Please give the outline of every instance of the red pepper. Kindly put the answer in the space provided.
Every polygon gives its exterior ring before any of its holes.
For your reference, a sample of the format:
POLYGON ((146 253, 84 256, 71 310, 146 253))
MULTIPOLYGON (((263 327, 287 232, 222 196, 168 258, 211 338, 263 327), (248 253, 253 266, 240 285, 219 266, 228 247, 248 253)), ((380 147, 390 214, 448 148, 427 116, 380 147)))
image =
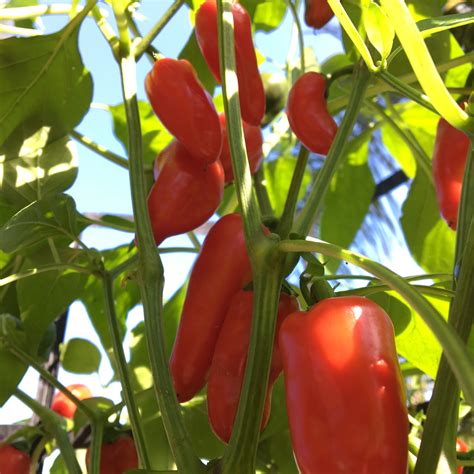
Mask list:
POLYGON ((337 126, 334 120, 328 111, 325 96, 325 79, 323 75, 315 72, 307 72, 299 77, 291 89, 288 97, 287 110, 287 114, 291 129, 306 148, 313 152, 325 155, 327 154, 335 136, 337 131, 337 126))
POLYGON ((166 149, 161 152, 155 163, 155 172, 156 180, 148 196, 148 209, 155 239, 157 246, 168 237, 190 231, 201 225, 211 217, 219 205, 223 195, 224 181, 224 173, 221 163, 217 161, 204 167, 193 160, 188 152, 180 142, 174 140, 166 149))
POLYGON ((30 470, 31 460, 27 453, 19 450, 13 446, 9 444, 0 444, 0 474, 29 474, 30 470))
POLYGON ((333 11, 326 0, 305 0, 305 22, 308 26, 313 27, 318 29, 321 28, 329 22, 334 15, 333 11))
POLYGON ((235 213, 222 217, 211 229, 206 237, 199 255, 192 270, 176 338, 170 360, 170 368, 178 400, 182 402, 188 401, 205 385, 219 332, 222 326, 232 296, 251 280, 251 268, 246 247, 241 216, 235 213))
POLYGON ((453 230, 457 229, 458 212, 461 196, 462 184, 467 155, 469 151, 470 143, 469 139, 466 134, 452 126, 441 117, 438 124, 432 162, 433 177, 439 209, 442 216, 453 230))
MULTIPOLYGON (((54 397, 51 405, 51 409, 60 415, 67 418, 73 419, 77 408, 74 402, 72 401, 61 392, 58 392, 54 397)), ((66 387, 74 396, 80 400, 91 398, 92 394, 88 387, 82 384, 73 384, 66 387)))
MULTIPOLYGON (((467 445, 462 439, 458 438, 456 440, 456 451, 459 452, 467 452, 469 451, 469 447, 467 445)), ((461 474, 463 473, 463 466, 459 466, 456 473, 461 474)))
MULTIPOLYGON (((265 94, 262 79, 259 73, 256 55, 252 38, 251 20, 246 10, 239 3, 234 3, 232 7, 237 75, 239 90, 239 95, 242 119, 252 125, 259 126, 263 119, 265 112, 265 94)), ((217 17, 217 6, 215 0, 206 0, 200 7, 196 13, 195 22, 195 30, 196 38, 205 59, 211 71, 219 83, 221 82, 219 63, 217 17)))
MULTIPOLYGON (((110 443, 104 443, 101 449, 100 474, 123 474, 127 471, 133 469, 138 469, 138 456, 133 439, 127 436, 122 436, 110 443)), ((86 463, 89 467, 91 454, 89 448, 86 453, 86 463)))
POLYGON ((308 311, 295 313, 286 318, 281 327, 279 337, 285 381, 287 408, 292 443, 297 463, 302 474, 326 473, 337 474, 371 474, 379 472, 386 474, 407 474, 408 428, 406 401, 395 345, 392 323, 384 310, 370 300, 356 296, 330 298, 322 300, 308 311))
MULTIPOLYGON (((260 165, 263 158, 262 146, 263 142, 262 133, 260 127, 256 126, 250 125, 243 121, 243 130, 250 170, 252 175, 256 172, 260 165)), ((225 177, 225 182, 229 183, 234 181, 234 177, 227 134, 225 114, 221 113, 219 117, 221 125, 223 140, 223 145, 220 157, 220 160, 224 169, 225 177)))
POLYGON ((193 157, 202 164, 213 163, 218 157, 221 149, 222 141, 221 131, 218 116, 210 95, 205 90, 199 81, 192 65, 187 60, 176 60, 168 58, 162 58, 155 62, 152 70, 146 77, 145 86, 147 94, 154 111, 165 126, 184 146, 193 157))
MULTIPOLYGON (((253 292, 241 290, 235 294, 230 303, 215 349, 210 370, 207 391, 208 414, 211 425, 217 436, 224 442, 229 442, 238 406, 245 371, 251 331, 253 303, 253 292)), ((265 405, 261 427, 263 431, 268 421, 270 413, 271 396, 273 385, 282 370, 282 365, 277 336, 281 324, 285 317, 298 309, 297 299, 285 294, 281 294, 278 310, 275 339, 265 405)))

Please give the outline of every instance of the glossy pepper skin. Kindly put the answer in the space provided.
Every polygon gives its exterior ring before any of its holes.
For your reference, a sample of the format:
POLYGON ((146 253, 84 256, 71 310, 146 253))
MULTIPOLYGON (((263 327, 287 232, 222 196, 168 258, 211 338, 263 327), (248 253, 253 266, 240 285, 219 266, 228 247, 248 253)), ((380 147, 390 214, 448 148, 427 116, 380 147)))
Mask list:
POLYGON ((190 400, 205 385, 219 333, 225 318, 231 297, 251 280, 251 268, 245 243, 242 220, 240 214, 235 213, 224 216, 212 227, 205 239, 198 257, 192 270, 176 337, 170 361, 170 369, 178 400, 182 402, 190 400))
MULTIPOLYGON (((250 171, 252 175, 257 171, 263 158, 263 153, 262 148, 263 142, 262 133, 260 127, 251 125, 243 121, 242 123, 250 171)), ((228 138, 227 134, 225 114, 221 113, 219 117, 222 129, 223 143, 221 154, 219 158, 223 167, 225 175, 225 182, 229 183, 234 181, 234 178, 230 153, 228 138)))
POLYGON ((145 83, 146 92, 155 113, 172 135, 180 141, 196 161, 204 165, 215 161, 218 157, 221 149, 222 141, 221 131, 218 116, 210 95, 205 90, 199 81, 193 67, 188 61, 163 58, 155 62, 153 68, 146 78, 145 83))
POLYGON ((154 173, 156 180, 150 191, 148 198, 148 209, 155 239, 157 246, 168 237, 190 231, 201 225, 211 217, 221 202, 224 186, 224 173, 221 163, 217 161, 204 167, 193 160, 189 153, 180 142, 174 141, 159 155, 155 163, 154 173))
MULTIPOLYGON (((214 432, 224 442, 229 443, 240 398, 249 347, 252 320, 253 292, 240 290, 234 296, 230 302, 223 326, 219 334, 210 369, 207 390, 208 416, 214 432)), ((282 366, 277 335, 281 324, 285 317, 299 309, 297 299, 286 294, 281 294, 278 310, 274 345, 269 378, 261 429, 263 430, 268 422, 270 411, 271 397, 273 385, 282 371, 282 366)))
POLYGON ((387 314, 376 303, 364 298, 355 296, 330 298, 322 300, 307 312, 297 312, 286 318, 280 329, 279 338, 285 381, 287 410, 293 449, 301 474, 327 473, 336 474, 371 474, 379 472, 386 474, 407 474, 408 428, 406 401, 394 340, 393 326, 387 314))
POLYGON ((461 196, 462 184, 467 155, 469 151, 470 143, 468 136, 461 131, 452 126, 441 117, 438 124, 432 162, 432 167, 434 183, 438 205, 442 216, 453 230, 457 229, 458 212, 461 196))
MULTIPOLYGON (((123 474, 127 471, 133 469, 138 469, 138 456, 133 439, 127 436, 121 436, 111 443, 103 443, 101 451, 100 470, 100 474, 123 474)), ((86 461, 88 467, 90 463, 90 449, 88 449, 86 455, 86 461)))
MULTIPOLYGON (((250 17, 244 7, 235 2, 232 7, 237 75, 239 90, 239 96, 242 119, 252 125, 259 126, 265 114, 265 94, 262 79, 259 73, 256 55, 253 43, 250 17)), ((216 0, 206 0, 197 11, 195 19, 195 32, 197 41, 209 68, 219 83, 221 82, 218 47, 217 12, 216 0)))
POLYGON ((313 152, 325 155, 327 154, 337 132, 337 126, 334 120, 327 110, 325 95, 325 79, 323 75, 315 72, 307 72, 299 77, 291 89, 288 97, 287 110, 287 114, 291 129, 306 148, 313 152))
POLYGON ((30 458, 27 453, 19 450, 13 446, 9 444, 0 444, 0 474, 29 474, 31 462, 30 458))
MULTIPOLYGON (((58 392, 54 397, 51 405, 51 409, 60 415, 69 419, 73 419, 77 408, 73 401, 66 397, 62 392, 58 392)), ((91 398, 92 394, 88 387, 82 384, 73 384, 66 387, 73 395, 80 400, 91 398)))
POLYGON ((331 8, 326 0, 305 0, 305 22, 308 26, 319 29, 328 23, 332 18, 334 14, 331 8))

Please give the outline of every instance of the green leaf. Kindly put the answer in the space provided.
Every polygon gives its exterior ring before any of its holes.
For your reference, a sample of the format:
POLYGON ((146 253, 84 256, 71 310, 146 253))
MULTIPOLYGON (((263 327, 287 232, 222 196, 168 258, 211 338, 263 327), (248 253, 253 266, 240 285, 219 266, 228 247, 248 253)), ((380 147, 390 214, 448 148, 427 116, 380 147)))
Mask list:
POLYGON ((321 238, 347 249, 353 241, 369 209, 375 187, 373 176, 367 162, 369 153, 369 144, 371 136, 371 130, 352 140, 348 145, 346 158, 339 167, 331 182, 324 201, 324 208, 321 220, 321 238))
POLYGON ((60 358, 62 366, 66 371, 81 374, 89 374, 94 372, 98 372, 101 360, 101 356, 100 352, 94 344, 87 340, 80 338, 73 338, 61 347, 61 354, 60 358))
MULTIPOLYGON (((282 213, 296 163, 296 157, 292 156, 290 148, 286 148, 276 160, 264 163, 268 194, 275 213, 278 217, 282 213)), ((311 172, 306 169, 298 198, 302 200, 311 181, 311 172)))
POLYGON ((50 127, 49 141, 63 136, 77 125, 88 110, 92 97, 92 81, 82 62, 78 47, 78 28, 72 30, 66 26, 63 30, 53 34, 28 38, 10 38, 0 41, 0 63, 2 70, 0 77, 0 92, 2 99, 0 103, 0 146, 14 133, 9 143, 11 152, 14 141, 16 150, 20 148, 24 140, 42 127, 50 127))
MULTIPOLYGON (((113 401, 107 398, 103 397, 90 397, 92 398, 83 399, 82 402, 83 404, 88 406, 95 414, 99 416, 111 409, 114 405, 113 401)), ((84 427, 90 423, 90 421, 86 415, 79 409, 75 411, 74 418, 74 432, 77 433, 84 427)))
POLYGON ((210 71, 199 47, 193 30, 186 44, 179 55, 179 59, 185 59, 192 63, 199 79, 205 88, 212 96, 216 85, 214 77, 210 71))
POLYGON ((12 252, 19 251, 39 243, 50 237, 66 237, 72 241, 77 240, 80 230, 76 222, 79 215, 76 209, 75 203, 72 197, 63 194, 48 197, 32 203, 13 216, 0 230, 0 249, 6 252, 12 252))
MULTIPOLYGON (((84 290, 81 299, 87 310, 88 314, 105 350, 110 358, 112 357, 112 348, 104 305, 104 293, 101 280, 91 274, 84 286, 84 290)), ((115 279, 113 287, 114 293, 115 308, 122 338, 125 333, 125 322, 129 311, 140 302, 140 297, 139 289, 137 283, 133 280, 128 278, 124 275, 115 279)), ((105 267, 109 270, 122 263, 134 255, 129 252, 127 245, 101 252, 104 260, 105 267)), ((115 361, 111 358, 112 367, 115 361)))
POLYGON ((259 2, 256 7, 253 17, 253 22, 255 29, 267 32, 272 31, 280 25, 285 15, 288 6, 284 0, 265 0, 259 2))
POLYGON ((67 467, 61 454, 59 454, 56 458, 52 466, 51 467, 50 474, 69 474, 68 471, 67 467))
POLYGON ((363 20, 367 35, 369 40, 380 54, 382 62, 385 62, 392 48, 395 35, 395 30, 381 7, 372 1, 364 11, 363 14, 363 20))
MULTIPOLYGON (((149 103, 144 101, 139 101, 138 103, 142 136, 143 154, 145 163, 152 164, 157 156, 171 141, 173 137, 160 122, 149 103)), ((113 123, 113 130, 115 135, 121 142, 126 150, 128 150, 128 137, 126 117, 124 105, 125 104, 121 103, 110 107, 113 123)))
POLYGON ((0 196, 18 207, 22 207, 34 201, 65 191, 74 183, 77 175, 77 150, 75 144, 66 137, 48 142, 49 134, 49 127, 43 127, 31 136, 24 140, 20 150, 15 153, 6 155, 0 165, 1 187, 0 196))
MULTIPOLYGON (((393 292, 387 292, 368 296, 383 308, 390 317, 394 325, 396 340, 396 345, 398 353, 425 373, 434 378, 436 374, 441 354, 441 347, 433 334, 425 323, 397 293, 393 292)), ((449 305, 448 301, 432 298, 428 298, 435 308, 446 318, 449 310, 449 305)))
POLYGON ((407 244, 416 262, 428 273, 451 273, 453 266, 455 238, 455 234, 440 217, 433 185, 423 172, 419 170, 412 184, 409 194, 403 206, 401 223, 407 244))

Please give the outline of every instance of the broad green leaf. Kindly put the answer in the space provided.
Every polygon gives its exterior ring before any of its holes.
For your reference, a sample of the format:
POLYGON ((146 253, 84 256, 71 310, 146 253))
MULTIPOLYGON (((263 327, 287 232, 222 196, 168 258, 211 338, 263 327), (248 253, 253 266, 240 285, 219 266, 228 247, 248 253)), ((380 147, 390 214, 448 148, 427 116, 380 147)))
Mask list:
POLYGON ((403 206, 401 223, 407 244, 416 262, 428 273, 450 273, 453 267, 455 234, 441 218, 437 204, 433 185, 423 172, 419 170, 412 184, 409 194, 403 206))
POLYGON ((394 29, 388 18, 380 6, 371 1, 367 9, 364 9, 363 20, 367 35, 369 40, 379 53, 381 57, 382 63, 386 60, 391 51, 394 39, 395 33, 394 29))
POLYGON ((193 30, 186 44, 179 55, 179 59, 185 59, 192 63, 199 79, 207 91, 212 95, 214 91, 216 84, 215 78, 210 71, 199 47, 193 30))
POLYGON ((284 0, 265 0, 258 3, 253 16, 253 23, 256 30, 261 30, 267 32, 272 31, 280 25, 285 15, 288 6, 284 0))
POLYGON ((368 211, 374 193, 375 185, 371 171, 367 163, 371 133, 364 133, 347 144, 347 155, 332 179, 324 201, 324 208, 321 220, 321 238, 347 249, 353 241, 368 211))
POLYGON ((6 252, 13 252, 22 250, 26 248, 42 242, 49 237, 65 237, 72 241, 77 240, 80 230, 77 224, 78 213, 73 198, 67 195, 63 194, 48 197, 32 203, 24 208, 13 216, 0 230, 0 249, 6 252))
POLYGON ((24 140, 20 150, 12 155, 7 154, 0 163, 0 195, 18 207, 22 207, 34 201, 65 191, 74 183, 77 175, 77 150, 75 144, 66 137, 48 142, 49 131, 48 127, 43 127, 33 135, 24 140))
MULTIPOLYGON (((82 403, 88 406, 92 411, 98 415, 102 414, 110 409, 114 406, 114 402, 108 398, 102 397, 90 397, 92 398, 83 399, 82 403)), ((74 432, 77 433, 84 427, 90 423, 90 421, 86 415, 79 409, 75 411, 74 418, 74 432)))
POLYGON ((49 141, 63 136, 78 124, 89 108, 92 96, 92 81, 82 62, 78 48, 78 28, 72 30, 66 26, 63 30, 53 34, 28 38, 8 38, 0 42, 0 64, 2 71, 0 78, 0 92, 2 99, 0 103, 0 149, 7 138, 14 134, 9 141, 9 152, 21 148, 24 139, 43 127, 50 127, 49 141))
MULTIPOLYGON (((379 293, 368 297, 383 307, 392 320, 394 327, 396 338, 396 344, 398 353, 415 366, 430 376, 435 378, 441 354, 441 347, 433 334, 418 314, 414 312, 410 306, 395 292, 389 292, 387 293, 379 293)), ((449 301, 432 298, 428 298, 431 304, 446 318, 449 310, 449 301)))
MULTIPOLYGON (((91 275, 84 284, 84 291, 80 297, 85 306, 92 323, 109 357, 112 357, 112 349, 104 303, 104 290, 101 280, 96 277, 91 275)), ((114 293, 115 309, 122 338, 125 332, 125 323, 128 312, 140 302, 140 298, 139 289, 136 281, 127 278, 125 274, 115 279, 113 287, 114 293)), ((122 263, 133 256, 128 250, 128 246, 121 246, 114 249, 102 251, 105 267, 109 270, 122 263)), ((114 363, 113 359, 111 359, 112 366, 114 363)))
MULTIPOLYGON (((129 365, 131 369, 137 389, 146 389, 152 386, 152 376, 146 342, 144 322, 140 322, 132 331, 130 347, 131 356, 129 365)), ((170 356, 176 333, 186 292, 186 285, 184 285, 170 298, 164 306, 163 317, 165 340, 165 349, 168 358, 170 356)))
MULTIPOLYGON (((290 155, 288 148, 275 160, 264 163, 265 174, 267 185, 267 189, 272 206, 277 216, 281 215, 289 188, 292 176, 296 163, 296 157, 290 155)), ((306 169, 299 195, 299 199, 303 198, 310 183, 311 179, 311 173, 306 169)))
MULTIPOLYGON (((138 101, 142 137, 143 153, 145 163, 152 164, 159 153, 170 143, 173 138, 158 119, 149 103, 144 101, 138 101)), ((115 136, 119 139, 126 150, 128 149, 128 138, 127 125, 124 105, 122 103, 115 106, 110 107, 113 123, 113 129, 115 136)))
POLYGON ((60 358, 62 366, 66 371, 74 373, 83 374, 98 372, 101 360, 101 356, 100 352, 95 345, 86 339, 78 338, 73 338, 68 341, 62 346, 60 358))

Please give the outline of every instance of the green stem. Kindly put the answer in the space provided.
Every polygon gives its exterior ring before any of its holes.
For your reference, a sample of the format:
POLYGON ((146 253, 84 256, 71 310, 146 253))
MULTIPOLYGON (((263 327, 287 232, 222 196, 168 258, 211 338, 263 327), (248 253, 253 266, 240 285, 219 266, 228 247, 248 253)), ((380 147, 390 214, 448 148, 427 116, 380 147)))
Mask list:
POLYGON ((297 29, 299 49, 300 49, 301 74, 304 74, 306 69, 305 53, 304 48, 304 42, 301 24, 297 10, 295 5, 292 0, 286 0, 287 5, 290 9, 292 15, 297 29))
POLYGON ((19 27, 12 25, 0 23, 0 33, 4 33, 10 35, 25 37, 31 37, 44 35, 41 31, 33 28, 27 28, 19 27))
POLYGON ((116 364, 116 368, 121 383, 123 396, 126 403, 132 429, 141 465, 146 469, 152 468, 145 447, 145 440, 137 404, 136 404, 127 363, 122 345, 119 327, 115 310, 115 301, 113 293, 113 280, 109 272, 102 270, 102 281, 105 300, 104 302, 106 318, 116 364))
POLYGON ((298 234, 307 235, 314 221, 323 202, 323 198, 330 184, 332 178, 338 167, 345 155, 344 151, 349 137, 352 132, 354 124, 358 116, 360 108, 363 102, 366 89, 370 78, 370 74, 364 64, 360 62, 355 68, 353 76, 353 86, 350 97, 349 103, 334 140, 322 167, 319 171, 317 175, 310 194, 296 223, 295 229, 298 234))
POLYGON ((217 4, 218 10, 218 30, 220 69, 222 81, 222 89, 228 137, 237 194, 243 217, 245 236, 251 261, 254 265, 259 244, 264 238, 261 225, 261 217, 257 201, 252 189, 252 182, 243 133, 238 92, 238 85, 236 71, 232 9, 230 0, 219 0, 217 4), (226 21, 222 18, 226 14, 226 21))
POLYGON ((123 168, 128 169, 128 161, 124 158, 112 152, 99 144, 95 143, 94 141, 78 132, 76 130, 72 130, 69 134, 73 138, 90 150, 91 150, 110 161, 122 167, 123 168))
MULTIPOLYGON (((163 312, 163 301, 162 297, 164 281, 163 268, 155 243, 148 214, 146 200, 147 199, 143 158, 140 121, 137 98, 136 71, 136 64, 134 55, 129 48, 124 48, 122 54, 128 50, 129 54, 120 57, 120 64, 124 102, 127 122, 130 178, 133 211, 136 228, 136 237, 139 250, 139 284, 143 306, 147 346, 153 379, 153 387, 169 442, 178 470, 184 473, 199 473, 205 471, 205 467, 195 454, 184 424, 171 379, 164 341, 163 312)), ((121 0, 114 0, 115 10, 123 13, 125 6, 121 0)), ((122 42, 130 43, 128 32, 122 31, 122 42)))
POLYGON ((424 91, 431 101, 436 110, 452 125, 467 132, 474 132, 474 119, 469 117, 458 105, 449 93, 435 65, 427 47, 407 6, 403 0, 381 0, 381 6, 391 22, 418 80, 424 91))
MULTIPOLYGON (((377 293, 389 291, 391 289, 386 285, 372 285, 372 286, 336 292, 337 297, 338 296, 359 295, 366 296, 377 293)), ((422 285, 411 285, 415 288, 422 294, 430 295, 436 297, 436 298, 447 299, 449 300, 455 296, 455 292, 443 288, 439 288, 422 285)))
POLYGON ((251 338, 244 379, 237 413, 229 445, 223 456, 222 474, 254 474, 260 429, 262 417, 274 340, 277 310, 283 274, 283 256, 276 253, 274 246, 267 256, 264 267, 259 270, 254 278, 254 299, 251 338))
MULTIPOLYGON (((45 15, 59 15, 68 14, 72 11, 72 6, 67 4, 53 4, 49 5, 34 5, 23 7, 4 8, 0 9, 0 20, 18 20, 34 18, 45 15)), ((76 12, 82 11, 84 7, 82 6, 76 6, 76 12)))
POLYGON ((100 474, 100 463, 101 457, 102 443, 104 431, 104 424, 102 420, 95 420, 91 425, 91 440, 90 451, 91 455, 90 457, 89 474, 100 474))
POLYGON ((372 72, 377 72, 379 68, 374 63, 369 50, 366 45, 364 39, 360 35, 357 29, 343 7, 339 0, 327 0, 331 8, 341 24, 341 25, 353 43, 364 61, 368 69, 372 72))
POLYGON ((118 61, 118 56, 119 40, 114 30, 110 24, 109 24, 101 10, 96 6, 92 10, 92 14, 97 25, 101 33, 106 40, 109 44, 111 48, 114 58, 118 61))
POLYGON ((410 86, 401 80, 397 77, 387 71, 380 71, 378 75, 381 79, 391 86, 396 91, 431 111, 432 112, 437 113, 433 106, 429 98, 424 94, 415 88, 410 86))
POLYGON ((431 160, 419 143, 411 131, 411 130, 405 128, 403 123, 399 122, 392 116, 387 113, 383 107, 376 103, 371 101, 366 101, 367 105, 383 118, 394 130, 407 145, 410 149, 416 162, 418 167, 423 171, 430 182, 432 182, 432 173, 431 160))
POLYGON ((17 398, 30 408, 33 412, 37 414, 41 420, 46 431, 52 435, 56 440, 67 469, 68 474, 81 474, 81 469, 76 459, 75 452, 65 429, 66 425, 64 418, 54 412, 50 409, 42 405, 17 388, 14 393, 17 398))
MULTIPOLYGON (((474 61, 474 52, 470 52, 465 54, 438 64, 436 65, 438 72, 444 72, 448 70, 474 61)), ((370 98, 378 95, 382 93, 392 91, 393 87, 382 81, 368 87, 366 93, 366 98, 370 98)), ((348 103, 348 96, 345 94, 329 101, 328 102, 328 109, 332 115, 333 114, 346 107, 348 103)), ((417 82, 417 76, 413 73, 408 73, 397 78, 407 84, 411 84, 417 82)))
POLYGON ((135 47, 135 59, 139 60, 148 47, 156 37, 163 29, 175 14, 181 7, 184 3, 184 0, 176 0, 168 9, 160 19, 135 47))
POLYGON ((296 209, 300 190, 303 180, 309 156, 309 151, 301 144, 295 168, 293 174, 284 208, 279 225, 277 229, 277 232, 281 237, 286 238, 291 230, 296 209))
POLYGON ((264 168, 262 164, 259 169, 254 175, 254 179, 253 179, 255 191, 260 209, 263 216, 267 217, 275 215, 270 201, 270 200, 266 186, 265 173, 264 168))
POLYGON ((349 262, 365 270, 378 278, 392 289, 398 292, 415 311, 419 314, 438 340, 442 347, 453 371, 464 392, 466 399, 470 404, 474 404, 474 377, 471 376, 474 370, 474 361, 461 338, 426 299, 404 279, 382 265, 363 256, 329 243, 316 239, 311 238, 306 241, 284 241, 280 243, 279 247, 282 252, 316 252, 349 262))
MULTIPOLYGON (((197 251, 199 252, 201 248, 201 244, 198 239, 195 233, 195 232, 190 231, 192 232, 188 232, 187 235, 194 247, 195 251, 197 251)), ((163 250, 162 248, 161 251, 163 250)))

